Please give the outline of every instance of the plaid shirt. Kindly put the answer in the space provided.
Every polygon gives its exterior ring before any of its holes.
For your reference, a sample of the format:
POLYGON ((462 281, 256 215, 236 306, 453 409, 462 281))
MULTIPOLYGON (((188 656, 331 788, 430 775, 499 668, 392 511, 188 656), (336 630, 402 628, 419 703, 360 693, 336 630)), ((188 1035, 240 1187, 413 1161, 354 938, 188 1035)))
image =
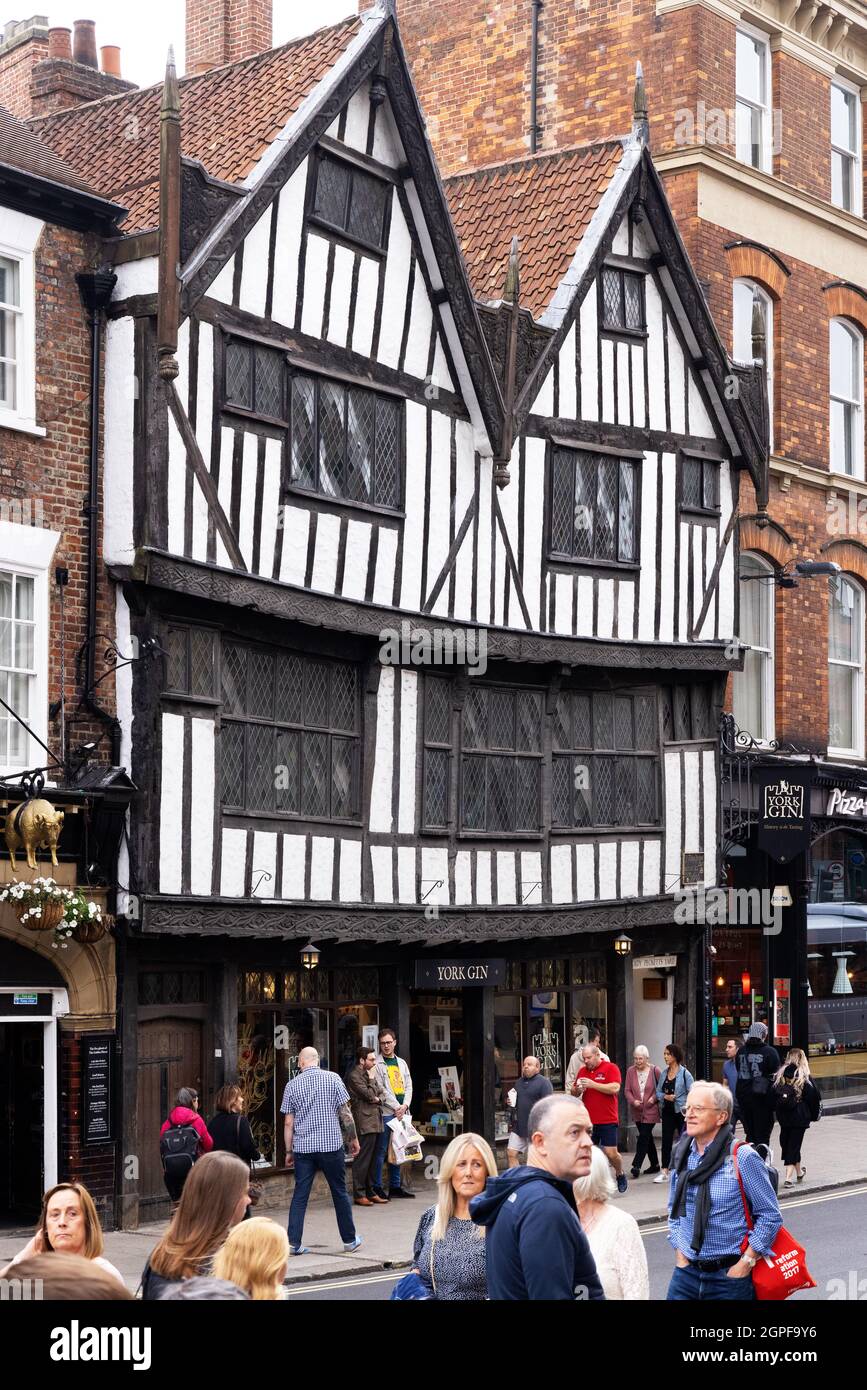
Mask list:
MULTIPOLYGON (((697 1188, 687 1185, 684 1216, 676 1219, 669 1218, 669 1243, 689 1259, 713 1259, 739 1253, 743 1239, 748 1230, 733 1161, 730 1152, 720 1169, 709 1179, 711 1210, 701 1250, 695 1251, 691 1245, 697 1188)), ((741 1147, 738 1151, 738 1165, 754 1223, 749 1244, 758 1255, 769 1255, 782 1222, 779 1205, 763 1160, 754 1150, 741 1147)), ((693 1141, 687 1161, 687 1169, 692 1170, 699 1164, 700 1156, 693 1141)), ((679 1175, 673 1169, 670 1178, 669 1211, 672 1205, 679 1175)))
POLYGON ((351 1097, 337 1074, 316 1066, 306 1068, 286 1084, 280 1112, 294 1116, 293 1148, 296 1153, 330 1153, 343 1148, 343 1139, 337 1112, 351 1097))

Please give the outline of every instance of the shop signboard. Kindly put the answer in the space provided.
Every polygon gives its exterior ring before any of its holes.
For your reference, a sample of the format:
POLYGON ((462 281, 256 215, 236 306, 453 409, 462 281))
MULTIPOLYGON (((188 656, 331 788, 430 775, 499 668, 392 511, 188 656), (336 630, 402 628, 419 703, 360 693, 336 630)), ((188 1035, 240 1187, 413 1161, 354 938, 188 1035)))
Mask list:
POLYGON ((432 959, 434 960, 415 960, 415 988, 446 987, 453 989, 483 986, 502 986, 505 982, 505 959, 432 959))
POLYGON ((791 1041, 791 1020, 790 1005, 791 983, 790 978, 779 978, 775 977, 773 982, 774 992, 774 1045, 789 1048, 791 1041))
POLYGON ((856 791, 834 787, 829 796, 826 811, 827 817, 838 817, 842 816, 863 818, 867 818, 867 795, 859 795, 858 791, 864 792, 862 787, 856 791))
POLYGON ((810 835, 810 793, 812 774, 810 770, 787 766, 783 768, 759 768, 753 774, 758 800, 757 846, 778 863, 788 863, 808 847, 810 835))
POLYGON ((84 1143, 106 1143, 112 1141, 112 1077, 111 1054, 115 1039, 110 1035, 90 1035, 82 1039, 82 1085, 83 1093, 82 1116, 83 1137, 84 1143))

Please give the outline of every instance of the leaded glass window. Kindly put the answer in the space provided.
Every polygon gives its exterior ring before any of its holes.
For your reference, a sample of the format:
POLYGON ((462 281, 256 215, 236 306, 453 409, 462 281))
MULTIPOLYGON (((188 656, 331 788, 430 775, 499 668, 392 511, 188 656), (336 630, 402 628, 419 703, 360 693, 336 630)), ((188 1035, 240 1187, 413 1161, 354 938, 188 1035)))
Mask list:
POLYGON ((717 460, 685 455, 682 459, 682 472, 681 505, 684 509, 696 511, 718 513, 720 506, 720 465, 717 460))
POLYGON ((316 221, 366 246, 379 250, 384 249, 387 235, 387 212, 391 190, 390 184, 367 171, 321 154, 317 162, 316 183, 310 215, 316 221))
POLYGON ((596 454, 564 448, 555 448, 552 452, 550 513, 550 551, 552 556, 606 563, 634 563, 638 560, 637 511, 638 468, 635 462, 606 454, 596 454))
POLYGON ((644 301, 644 275, 619 268, 607 266, 602 269, 601 282, 601 322, 603 330, 630 333, 642 333, 646 331, 646 323, 644 301))
POLYGON ((290 440, 290 480, 294 485, 345 501, 397 508, 400 504, 401 443, 403 431, 402 403, 396 398, 380 395, 366 389, 298 373, 293 375, 291 389, 290 440))
POLYGON ((216 633, 204 629, 172 626, 167 631, 164 641, 166 653, 166 690, 193 698, 212 699, 217 698, 216 683, 216 633))
POLYGON ((356 819, 359 814, 360 717, 357 670, 353 665, 227 642, 223 646, 221 666, 223 712, 220 737, 221 801, 224 808, 327 819, 356 819))
POLYGON ((554 714, 552 768, 552 825, 565 828, 588 828, 658 824, 660 819, 659 794, 659 741, 656 699, 654 691, 626 693, 604 691, 566 692, 559 694, 554 714))
POLYGON ((426 677, 424 688, 424 791, 423 822, 429 828, 446 828, 450 821, 451 731, 451 686, 447 680, 426 677))
POLYGON ((461 729, 461 829, 483 833, 538 832, 540 827, 540 780, 542 745, 542 695, 540 691, 474 685, 468 689, 462 714, 461 729))
POLYGON ((281 351, 238 338, 230 338, 226 341, 224 384, 226 404, 268 418, 282 421, 285 417, 284 380, 285 359, 281 351))

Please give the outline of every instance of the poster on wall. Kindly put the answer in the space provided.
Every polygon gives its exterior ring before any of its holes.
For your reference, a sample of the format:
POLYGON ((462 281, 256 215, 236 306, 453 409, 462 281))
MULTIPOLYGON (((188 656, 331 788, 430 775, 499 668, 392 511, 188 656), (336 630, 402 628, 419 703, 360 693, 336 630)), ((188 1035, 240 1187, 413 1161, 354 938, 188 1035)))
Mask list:
POLYGON ((430 1015, 429 1020, 429 1051, 447 1053, 451 1050, 450 1029, 450 1018, 446 1015, 430 1015))
POLYGON ((438 1068, 441 1081, 442 1100, 448 1111, 457 1111, 461 1106, 462 1099, 457 1067, 450 1066, 438 1068))
POLYGON ((378 1031, 376 1023, 362 1026, 362 1047, 378 1051, 378 1031))
POLYGON ((774 978, 774 1044, 788 1048, 791 1041, 790 987, 791 983, 790 978, 774 978))

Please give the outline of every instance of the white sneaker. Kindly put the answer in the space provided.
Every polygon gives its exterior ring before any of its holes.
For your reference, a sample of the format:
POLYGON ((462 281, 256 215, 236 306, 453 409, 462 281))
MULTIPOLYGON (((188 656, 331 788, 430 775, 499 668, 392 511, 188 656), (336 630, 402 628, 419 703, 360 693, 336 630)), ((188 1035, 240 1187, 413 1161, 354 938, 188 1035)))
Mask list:
POLYGON ((652 1180, 656 1184, 661 1184, 669 1181, 669 1175, 665 1173, 661 1173, 652 1180))

